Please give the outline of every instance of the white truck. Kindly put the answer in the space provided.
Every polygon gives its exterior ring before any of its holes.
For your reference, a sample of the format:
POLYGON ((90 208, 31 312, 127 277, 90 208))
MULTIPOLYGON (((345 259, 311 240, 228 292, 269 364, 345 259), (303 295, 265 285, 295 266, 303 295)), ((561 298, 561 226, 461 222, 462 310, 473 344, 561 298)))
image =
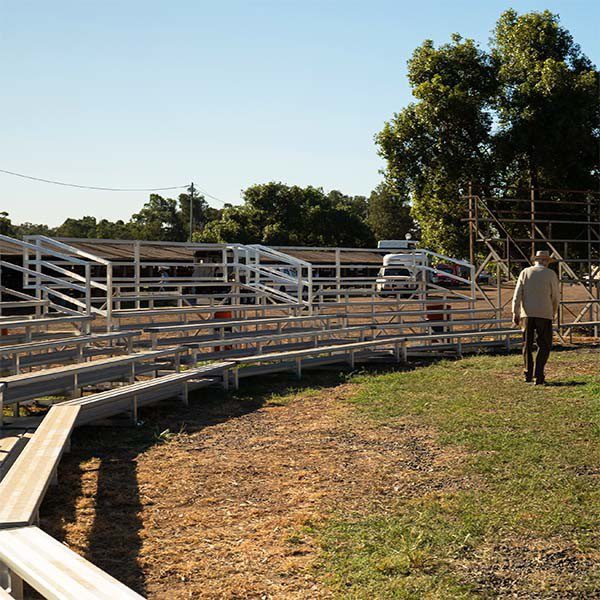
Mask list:
POLYGON ((424 268, 428 262, 426 254, 417 250, 400 253, 386 254, 383 258, 383 265, 378 274, 375 285, 376 291, 379 295, 399 295, 400 297, 409 296, 419 289, 419 282, 425 280, 426 272, 424 268))

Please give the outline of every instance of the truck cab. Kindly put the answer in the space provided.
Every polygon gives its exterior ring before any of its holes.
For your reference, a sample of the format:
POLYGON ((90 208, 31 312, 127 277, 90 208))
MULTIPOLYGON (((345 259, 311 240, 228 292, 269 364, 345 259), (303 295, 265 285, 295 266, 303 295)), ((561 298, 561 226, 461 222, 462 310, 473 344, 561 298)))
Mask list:
POLYGON ((383 265, 379 270, 375 285, 376 292, 381 296, 390 295, 398 295, 401 297, 409 296, 419 289, 420 274, 424 271, 423 267, 427 265, 427 259, 424 253, 417 251, 412 252, 388 254, 383 256, 383 265))

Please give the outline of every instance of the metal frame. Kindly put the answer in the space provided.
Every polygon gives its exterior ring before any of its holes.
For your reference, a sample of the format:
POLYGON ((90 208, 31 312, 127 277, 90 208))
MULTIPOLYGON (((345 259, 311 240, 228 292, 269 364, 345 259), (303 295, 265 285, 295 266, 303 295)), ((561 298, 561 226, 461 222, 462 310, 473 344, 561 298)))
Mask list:
MULTIPOLYGON (((320 312, 333 302, 347 305, 356 299, 365 298, 378 302, 377 281, 395 280, 382 272, 384 255, 394 253, 392 249, 336 248, 273 248, 262 245, 177 243, 121 240, 55 239, 36 234, 21 241, 4 236, 0 238, 22 249, 22 266, 0 260, 0 266, 22 273, 24 290, 31 291, 30 299, 46 309, 69 314, 99 315, 105 318, 108 331, 119 328, 117 314, 169 305, 173 308, 231 306, 238 316, 266 305, 281 306, 284 312, 320 312), (325 261, 310 261, 294 256, 294 251, 317 251, 328 257, 325 261), (211 260, 201 263, 206 274, 194 276, 195 256, 199 251, 211 260), (160 274, 161 267, 169 267, 169 275, 160 274), (95 252, 83 250, 77 244, 94 248, 95 252), (102 255, 112 254, 120 257, 109 260, 102 255)), ((400 251, 414 260, 416 288, 408 294, 399 291, 387 295, 394 299, 399 309, 416 300, 424 308, 433 296, 438 301, 465 300, 475 305, 478 291, 475 265, 414 247, 400 251), (454 264, 458 273, 445 273, 435 266, 440 262, 454 264), (454 287, 443 287, 435 282, 437 274, 456 283, 454 287)))
POLYGON ((595 337, 599 335, 600 315, 600 193, 580 190, 561 190, 530 187, 526 197, 517 197, 504 191, 477 189, 469 183, 468 193, 462 198, 468 202, 468 218, 470 261, 475 264, 477 275, 493 264, 496 270, 496 289, 494 298, 487 297, 497 308, 504 309, 511 300, 502 298, 502 285, 513 284, 520 269, 531 262, 531 258, 537 250, 547 250, 557 261, 561 295, 558 317, 559 336, 568 335, 572 338, 575 328, 584 330, 595 337), (557 232, 560 228, 576 230, 570 237, 560 237, 557 232), (582 299, 566 299, 565 291, 570 288, 572 295, 578 294, 582 299))

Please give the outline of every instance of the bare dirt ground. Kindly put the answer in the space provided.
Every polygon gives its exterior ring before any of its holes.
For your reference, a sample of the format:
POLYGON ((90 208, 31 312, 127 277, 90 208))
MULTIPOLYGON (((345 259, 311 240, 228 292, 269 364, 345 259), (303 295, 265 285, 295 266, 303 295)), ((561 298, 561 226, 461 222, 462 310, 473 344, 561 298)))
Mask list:
POLYGON ((351 392, 352 385, 343 383, 315 390, 301 391, 284 403, 259 401, 251 406, 240 400, 195 401, 183 414, 178 404, 156 409, 146 417, 154 419, 160 430, 182 431, 162 442, 123 428, 111 434, 105 427, 78 430, 71 453, 61 463, 61 485, 51 491, 42 509, 42 527, 93 562, 149 598, 329 598, 313 567, 319 553, 305 526, 337 512, 346 513, 386 508, 392 498, 417 496, 460 485, 452 470, 464 458, 455 451, 437 447, 433 432, 408 424, 380 425, 361 417, 340 400, 351 392))

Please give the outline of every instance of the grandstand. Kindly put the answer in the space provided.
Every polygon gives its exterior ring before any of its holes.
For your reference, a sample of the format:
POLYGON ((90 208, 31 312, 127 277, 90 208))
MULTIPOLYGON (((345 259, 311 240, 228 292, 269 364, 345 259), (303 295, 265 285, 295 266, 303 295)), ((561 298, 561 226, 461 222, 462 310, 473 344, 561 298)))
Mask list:
POLYGON ((520 335, 481 289, 474 265, 413 247, 402 252, 427 258, 411 275, 411 288, 402 287, 403 277, 381 273, 385 249, 319 248, 274 248, 258 245, 59 239, 33 235, 22 241, 0 235, 0 416, 2 420, 0 467, 0 597, 23 598, 29 585, 45 598, 134 598, 138 595, 40 530, 39 507, 50 486, 59 482, 58 472, 61 453, 68 451, 72 428, 125 414, 137 423, 139 408, 175 396, 188 403, 190 391, 212 386, 239 386, 242 378, 290 370, 300 378, 304 369, 327 364, 350 365, 374 359, 405 363, 415 356, 454 356, 491 349, 510 350, 520 335), (399 284, 383 297, 376 284, 383 279, 399 284), (456 266, 452 273, 443 271, 445 284, 441 283, 439 264, 456 266))

